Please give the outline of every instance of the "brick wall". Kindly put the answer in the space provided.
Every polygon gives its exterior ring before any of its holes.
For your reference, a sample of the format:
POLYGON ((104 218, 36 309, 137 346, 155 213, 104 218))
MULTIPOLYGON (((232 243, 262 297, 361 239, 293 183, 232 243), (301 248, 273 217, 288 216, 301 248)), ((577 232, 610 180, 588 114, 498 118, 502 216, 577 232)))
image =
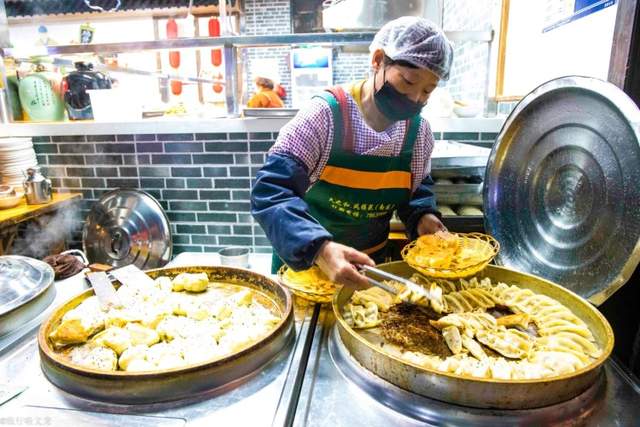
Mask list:
MULTIPOLYGON (((449 81, 445 84, 454 99, 472 100, 484 102, 486 95, 487 78, 488 74, 489 43, 469 41, 456 43, 454 47, 454 59, 449 81)), ((499 6, 500 2, 496 0, 478 0, 471 2, 464 0, 448 0, 444 2, 443 21, 443 28, 447 31, 466 30, 464 31, 489 30, 492 26, 491 22, 493 11, 499 6)))
POLYGON ((369 54, 360 52, 344 52, 339 48, 335 48, 333 56, 333 74, 334 84, 341 84, 365 78, 367 78, 371 67, 370 68, 369 54))
MULTIPOLYGON (((172 225, 175 253, 186 251, 216 251, 225 246, 236 245, 252 247, 258 252, 269 252, 270 248, 261 229, 251 218, 249 200, 252 177, 263 163, 266 151, 273 143, 277 134, 265 133, 233 133, 113 135, 34 137, 34 146, 40 164, 51 179, 56 190, 81 192, 83 196, 78 217, 80 221, 85 217, 94 202, 104 193, 115 188, 134 188, 146 191, 155 197, 166 211, 172 225)), ((74 227, 74 246, 79 245, 82 221, 74 227)))
MULTIPOLYGON (((262 230, 250 214, 250 191, 253 178, 264 162, 266 152, 276 139, 277 133, 262 132, 258 133, 207 133, 33 137, 39 163, 52 181, 56 191, 80 192, 83 196, 73 229, 72 247, 80 247, 82 223, 95 201, 104 193, 115 188, 131 188, 142 189, 155 197, 166 211, 171 223, 175 254, 186 251, 214 252, 225 246, 236 245, 250 247, 256 252, 270 253, 271 247, 262 230)), ((450 139, 490 145, 496 137, 496 133, 460 132, 434 132, 435 139, 450 139)))

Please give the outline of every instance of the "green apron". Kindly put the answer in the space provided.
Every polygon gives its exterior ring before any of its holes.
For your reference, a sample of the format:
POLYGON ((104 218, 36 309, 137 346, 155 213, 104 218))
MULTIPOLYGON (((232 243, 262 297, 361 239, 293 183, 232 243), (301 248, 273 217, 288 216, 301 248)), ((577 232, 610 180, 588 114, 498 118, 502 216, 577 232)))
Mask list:
MULTIPOLYGON (((334 135, 330 156, 318 181, 309 189, 304 198, 309 207, 311 215, 319 221, 334 237, 334 241, 367 253, 377 262, 382 261, 389 232, 389 221, 394 210, 400 205, 409 201, 412 187, 411 164, 414 146, 420 123, 420 117, 416 116, 408 121, 403 146, 399 155, 394 157, 354 154, 353 149, 353 137, 345 93, 341 87, 334 87, 319 95, 330 105, 334 124, 334 135)), ((274 251, 272 262, 272 273, 276 272, 283 263, 274 251)))

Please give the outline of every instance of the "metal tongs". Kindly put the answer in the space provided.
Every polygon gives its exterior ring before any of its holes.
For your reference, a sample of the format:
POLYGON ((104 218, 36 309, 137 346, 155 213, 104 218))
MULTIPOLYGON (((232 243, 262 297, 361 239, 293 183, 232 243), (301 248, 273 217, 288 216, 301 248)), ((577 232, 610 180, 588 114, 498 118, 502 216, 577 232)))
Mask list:
MULTIPOLYGON (((428 300, 439 299, 439 296, 433 295, 431 291, 407 279, 377 268, 364 265, 360 265, 358 266, 361 270, 375 274, 388 280, 392 280, 402 284, 414 294, 423 296, 428 300)), ((398 295, 399 291, 392 287, 386 284, 366 276, 369 283, 374 286, 378 287, 394 295, 398 295)))

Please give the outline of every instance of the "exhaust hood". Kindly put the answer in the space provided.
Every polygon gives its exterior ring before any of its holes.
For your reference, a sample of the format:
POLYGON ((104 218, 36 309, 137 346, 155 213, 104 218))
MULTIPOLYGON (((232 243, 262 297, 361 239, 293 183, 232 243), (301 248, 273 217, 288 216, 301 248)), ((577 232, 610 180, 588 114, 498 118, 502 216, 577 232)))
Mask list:
POLYGON ((432 21, 441 27, 442 21, 443 0, 324 0, 323 5, 323 27, 329 31, 376 31, 389 21, 402 16, 421 16, 432 21))

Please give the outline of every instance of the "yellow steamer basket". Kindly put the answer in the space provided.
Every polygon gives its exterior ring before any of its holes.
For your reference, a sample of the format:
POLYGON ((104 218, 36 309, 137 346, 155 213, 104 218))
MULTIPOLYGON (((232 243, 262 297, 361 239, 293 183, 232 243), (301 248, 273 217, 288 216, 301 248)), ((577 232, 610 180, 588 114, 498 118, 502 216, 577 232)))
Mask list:
POLYGON ((447 267, 434 267, 416 262, 415 257, 419 251, 418 240, 413 241, 404 247, 401 253, 403 260, 413 268, 426 276, 435 278, 452 279, 462 278, 474 275, 485 268, 494 258, 498 254, 500 247, 499 242, 491 236, 481 233, 453 233, 459 238, 459 247, 457 254, 453 255, 447 267), (470 259, 463 254, 472 252, 476 254, 470 259))
MULTIPOLYGON (((319 303, 326 303, 331 302, 333 296, 338 289, 336 285, 328 281, 324 283, 322 282, 312 281, 306 282, 302 280, 300 281, 290 281, 287 277, 288 266, 284 265, 277 272, 278 279, 281 284, 285 286, 295 295, 306 300, 319 303)), ((311 267, 315 269, 319 267, 311 267)))

